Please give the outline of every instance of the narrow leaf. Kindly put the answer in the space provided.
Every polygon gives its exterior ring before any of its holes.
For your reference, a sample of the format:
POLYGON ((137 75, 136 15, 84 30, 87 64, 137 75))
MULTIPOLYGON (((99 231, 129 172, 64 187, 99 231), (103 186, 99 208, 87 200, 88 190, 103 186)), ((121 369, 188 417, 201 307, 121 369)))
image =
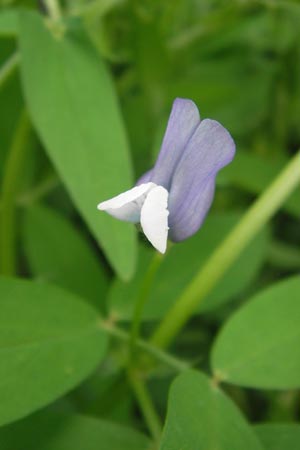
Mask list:
POLYGON ((53 163, 66 186, 74 202, 113 266, 120 276, 126 279, 133 274, 136 254, 135 231, 132 225, 123 223, 97 211, 96 207, 99 202, 115 195, 131 187, 132 183, 131 167, 126 137, 113 85, 106 68, 99 55, 90 43, 80 26, 69 31, 62 35, 53 34, 41 17, 34 13, 21 14, 20 41, 22 82, 27 103, 35 127, 53 163))
POLYGON ((26 209, 23 234, 25 250, 32 272, 37 278, 55 283, 80 295, 93 303, 95 307, 104 309, 104 301, 108 284, 108 281, 101 266, 101 260, 96 255, 92 247, 72 223, 53 209, 48 208, 45 206, 35 206, 26 209))
POLYGON ((18 31, 18 16, 19 12, 17 9, 7 8, 8 9, 3 9, 0 14, 0 36, 9 37, 14 37, 17 35, 18 31))

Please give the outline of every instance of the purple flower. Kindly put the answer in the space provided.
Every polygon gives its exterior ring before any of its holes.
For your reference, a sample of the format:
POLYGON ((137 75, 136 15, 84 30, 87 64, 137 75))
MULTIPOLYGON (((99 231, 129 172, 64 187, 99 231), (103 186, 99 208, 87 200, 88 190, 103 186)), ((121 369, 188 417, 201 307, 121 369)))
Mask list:
POLYGON ((121 220, 136 223, 140 223, 144 233, 153 246, 161 253, 165 253, 168 236, 173 242, 178 242, 188 238, 200 228, 211 205, 215 189, 215 179, 218 171, 231 162, 235 153, 235 144, 228 131, 216 121, 209 119, 200 120, 199 111, 192 100, 177 98, 174 102, 161 149, 154 167, 140 178, 134 188, 99 204, 98 208, 121 220))

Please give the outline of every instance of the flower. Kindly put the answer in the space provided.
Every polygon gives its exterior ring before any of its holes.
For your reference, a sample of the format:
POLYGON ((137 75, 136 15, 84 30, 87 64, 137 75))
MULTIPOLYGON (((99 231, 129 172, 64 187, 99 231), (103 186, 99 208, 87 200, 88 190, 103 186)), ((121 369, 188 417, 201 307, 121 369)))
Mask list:
POLYGON ((168 236, 174 242, 182 241, 193 235, 201 226, 212 203, 215 189, 215 179, 218 171, 231 162, 235 153, 235 144, 228 131, 219 122, 209 119, 200 120, 199 112, 194 102, 188 99, 177 98, 174 102, 160 152, 154 167, 140 178, 135 187, 109 200, 99 203, 98 209, 106 212, 118 219, 135 223, 140 223, 144 233, 153 246, 161 253, 165 253, 166 249, 168 236))

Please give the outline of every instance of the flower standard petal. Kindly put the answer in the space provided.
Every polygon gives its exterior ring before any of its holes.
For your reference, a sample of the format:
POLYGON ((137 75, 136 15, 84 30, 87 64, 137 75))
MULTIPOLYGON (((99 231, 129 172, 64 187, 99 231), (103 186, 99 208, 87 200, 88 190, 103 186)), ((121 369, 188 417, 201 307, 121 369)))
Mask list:
POLYGON ((148 193, 141 210, 141 216, 140 220, 141 226, 146 237, 157 250, 162 253, 165 253, 167 245, 168 231, 168 217, 169 213, 168 209, 168 192, 163 186, 157 186, 152 189, 148 193))
POLYGON ((135 187, 110 199, 105 201, 98 204, 97 208, 100 210, 105 211, 112 216, 118 219, 135 223, 138 223, 140 220, 140 215, 142 206, 149 191, 156 186, 154 183, 148 182, 135 187))
POLYGON ((175 168, 181 157, 187 143, 200 122, 199 110, 193 101, 186 99, 177 98, 173 103, 172 110, 169 119, 165 135, 164 136, 161 149, 151 175, 151 180, 158 185, 163 185, 168 191, 175 168))
POLYGON ((199 229, 212 202, 213 198, 216 174, 222 168, 231 162, 235 153, 235 144, 229 133, 224 127, 214 120, 205 119, 199 125, 189 141, 183 154, 176 168, 173 176, 170 190, 169 203, 170 216, 169 221, 171 239, 175 241, 180 241, 192 235, 199 229))
POLYGON ((150 182, 152 177, 153 172, 153 168, 146 172, 137 180, 136 185, 137 186, 141 185, 141 184, 150 182))

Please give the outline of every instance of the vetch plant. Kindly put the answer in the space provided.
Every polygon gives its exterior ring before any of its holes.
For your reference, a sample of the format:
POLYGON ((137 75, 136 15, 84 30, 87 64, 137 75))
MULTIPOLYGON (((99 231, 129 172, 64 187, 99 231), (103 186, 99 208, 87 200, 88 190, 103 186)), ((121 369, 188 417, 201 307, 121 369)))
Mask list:
POLYGON ((298 450, 300 446, 299 408, 300 370, 300 232, 299 73, 300 32, 297 2, 274 2, 271 10, 265 2, 247 6, 207 0, 204 9, 194 2, 154 2, 78 1, 40 0, 41 12, 29 1, 19 10, 17 0, 0 12, 0 132, 1 136, 0 177, 0 450, 298 450), (163 121, 174 102, 157 161, 134 185, 134 173, 143 173, 151 166, 163 121), (139 236, 133 223, 139 224, 156 251, 139 236), (196 105, 201 105, 205 116, 217 118, 201 120, 196 105), (216 191, 214 210, 207 214, 216 191), (177 243, 166 250, 168 239, 177 243), (231 134, 239 145, 237 155, 231 134))
POLYGON ((179 242, 193 235, 200 228, 211 205, 215 189, 215 179, 218 171, 231 162, 235 153, 235 144, 228 131, 216 121, 209 119, 200 120, 200 116, 197 108, 192 100, 177 98, 174 102, 160 152, 154 167, 139 179, 136 187, 98 205, 98 209, 106 212, 118 219, 135 223, 140 223, 144 233, 153 246, 161 253, 166 252, 168 236, 173 242, 179 242))

